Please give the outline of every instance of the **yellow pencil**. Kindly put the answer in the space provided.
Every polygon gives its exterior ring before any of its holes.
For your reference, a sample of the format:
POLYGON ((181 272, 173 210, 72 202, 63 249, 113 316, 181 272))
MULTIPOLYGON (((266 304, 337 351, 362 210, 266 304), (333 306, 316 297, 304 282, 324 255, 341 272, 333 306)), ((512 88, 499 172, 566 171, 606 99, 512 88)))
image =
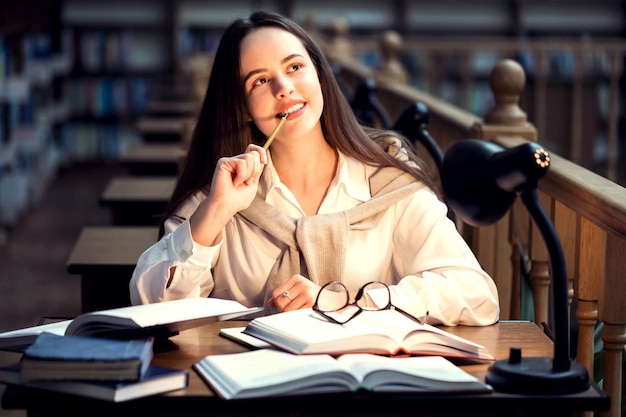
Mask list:
POLYGON ((279 123, 274 130, 267 139, 263 147, 266 151, 270 146, 276 136, 286 121, 286 115, 284 115, 281 119, 279 123))

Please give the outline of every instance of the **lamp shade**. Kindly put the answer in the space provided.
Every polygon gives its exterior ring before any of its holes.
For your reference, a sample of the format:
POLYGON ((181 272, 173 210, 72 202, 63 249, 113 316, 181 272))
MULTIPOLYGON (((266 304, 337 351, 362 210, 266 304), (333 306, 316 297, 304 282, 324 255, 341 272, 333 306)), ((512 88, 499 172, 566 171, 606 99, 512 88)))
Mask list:
POLYGON ((507 150, 496 144, 476 139, 467 139, 456 143, 446 152, 441 171, 442 188, 448 205, 468 224, 479 227, 495 223, 506 213, 516 198, 516 194, 536 188, 538 180, 544 176, 549 166, 549 154, 536 143, 527 143, 507 150))

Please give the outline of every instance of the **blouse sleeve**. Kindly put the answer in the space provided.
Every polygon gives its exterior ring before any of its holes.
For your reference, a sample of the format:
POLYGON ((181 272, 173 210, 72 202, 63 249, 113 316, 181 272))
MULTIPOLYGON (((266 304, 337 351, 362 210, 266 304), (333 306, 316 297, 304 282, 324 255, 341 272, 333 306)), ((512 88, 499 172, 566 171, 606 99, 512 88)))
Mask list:
POLYGON ((396 285, 391 286, 393 304, 420 318, 428 311, 429 319, 433 324, 454 325, 491 325, 499 319, 499 302, 497 289, 493 280, 483 269, 452 221, 447 216, 447 208, 429 188, 423 188, 408 201, 403 211, 399 207, 398 221, 394 236, 394 266, 401 278, 396 285))
POLYGON ((195 242, 192 237, 188 218, 199 203, 197 196, 184 203, 174 216, 166 221, 164 226, 165 234, 160 240, 143 252, 140 256, 130 281, 129 287, 132 305, 158 302, 177 299, 208 296, 213 288, 213 278, 211 270, 217 260, 221 243, 208 247, 203 246, 195 242))

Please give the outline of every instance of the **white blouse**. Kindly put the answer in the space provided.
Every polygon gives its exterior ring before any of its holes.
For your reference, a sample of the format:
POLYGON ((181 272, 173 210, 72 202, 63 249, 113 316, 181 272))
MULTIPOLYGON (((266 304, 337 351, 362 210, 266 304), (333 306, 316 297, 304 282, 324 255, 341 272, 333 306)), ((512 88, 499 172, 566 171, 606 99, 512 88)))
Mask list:
MULTIPOLYGON (((425 186, 411 196, 403 199, 389 208, 376 227, 366 230, 349 230, 343 281, 351 292, 367 282, 376 280, 391 284, 392 304, 420 318, 429 311, 429 323, 448 325, 490 325, 499 319, 499 305, 497 289, 491 277, 482 269, 474 255, 447 216, 447 208, 430 189, 425 186)), ((235 215, 223 229, 221 242, 208 248, 193 241, 188 220, 181 223, 171 218, 165 224, 166 234, 140 256, 130 283, 132 304, 150 303, 181 298, 209 296, 236 300, 247 306, 263 306, 266 280, 284 245, 257 227, 235 215), (175 268, 173 279, 167 288, 171 268, 175 268)), ((346 210, 371 198, 368 179, 376 169, 340 154, 337 173, 319 210, 320 214, 346 210)), ((305 215, 291 192, 280 180, 269 157, 259 184, 258 195, 294 219, 305 215)), ((206 196, 200 192, 188 199, 177 210, 176 215, 188 219, 206 196)))

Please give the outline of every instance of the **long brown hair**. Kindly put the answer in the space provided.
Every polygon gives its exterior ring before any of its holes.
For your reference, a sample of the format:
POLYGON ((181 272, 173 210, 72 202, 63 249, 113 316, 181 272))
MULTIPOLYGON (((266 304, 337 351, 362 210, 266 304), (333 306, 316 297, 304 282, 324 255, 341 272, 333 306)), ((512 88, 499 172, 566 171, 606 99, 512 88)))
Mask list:
MULTIPOLYGON (((240 45, 243 38, 256 29, 264 27, 277 27, 291 33, 299 39, 308 53, 316 69, 321 86, 325 108, 333 111, 323 111, 321 118, 322 131, 327 142, 342 153, 370 165, 385 166, 394 166, 410 173, 432 187, 432 182, 427 172, 409 166, 385 153, 370 137, 356 119, 345 96, 341 92, 330 65, 319 47, 303 28, 288 18, 272 13, 260 11, 254 13, 247 19, 237 19, 224 31, 216 53, 204 101, 192 137, 185 164, 169 203, 164 213, 163 222, 172 215, 183 201, 200 190, 209 187, 219 157, 236 155, 243 152, 250 142, 262 144, 266 137, 247 118, 243 85, 240 80, 240 45)), ((425 165, 410 151, 410 156, 424 169, 425 165)), ((161 224, 161 236, 164 231, 161 224)), ((394 136, 401 136, 394 132, 394 136)))

